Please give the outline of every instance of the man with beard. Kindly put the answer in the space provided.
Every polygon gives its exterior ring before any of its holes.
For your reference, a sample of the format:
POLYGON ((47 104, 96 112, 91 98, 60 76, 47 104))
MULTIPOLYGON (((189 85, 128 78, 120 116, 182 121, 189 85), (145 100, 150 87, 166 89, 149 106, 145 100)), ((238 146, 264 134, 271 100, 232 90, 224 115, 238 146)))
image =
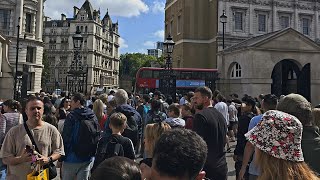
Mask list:
POLYGON ((207 159, 205 165, 203 169, 206 173, 206 177, 210 179, 219 180, 226 180, 228 171, 225 153, 226 136, 227 130, 227 125, 225 119, 222 114, 215 109, 212 104, 212 91, 207 87, 200 87, 195 90, 193 101, 196 109, 202 110, 195 114, 193 122, 193 130, 200 135, 204 139, 208 146, 208 154, 207 159))

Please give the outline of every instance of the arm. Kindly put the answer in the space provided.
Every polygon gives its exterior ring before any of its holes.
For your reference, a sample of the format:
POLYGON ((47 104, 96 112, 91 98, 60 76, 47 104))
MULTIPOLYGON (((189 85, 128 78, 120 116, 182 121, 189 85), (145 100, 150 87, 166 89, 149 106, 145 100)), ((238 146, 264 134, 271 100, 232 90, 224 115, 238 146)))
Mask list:
POLYGON ((30 162, 32 161, 32 157, 31 154, 28 153, 24 150, 23 154, 20 156, 16 156, 16 157, 14 156, 6 157, 2 159, 3 163, 7 165, 16 165, 26 162, 30 162))
POLYGON ((0 141, 1 144, 5 136, 6 128, 6 117, 5 116, 1 114, 0 117, 0 139, 1 143, 0 141))
POLYGON ((70 113, 67 117, 64 123, 63 133, 62 134, 63 144, 66 155, 70 152, 67 151, 71 149, 70 148, 72 144, 72 137, 73 139, 72 135, 74 124, 74 122, 73 113, 70 113))
POLYGON ((254 151, 254 146, 249 142, 247 142, 246 145, 244 152, 243 160, 242 162, 242 166, 239 174, 239 178, 240 180, 243 179, 245 173, 247 168, 247 166, 250 160, 252 155, 253 155, 254 151))
POLYGON ((125 153, 128 153, 124 155, 126 156, 124 157, 126 157, 133 160, 135 159, 135 153, 133 144, 131 140, 129 138, 126 143, 126 147, 124 147, 125 149, 124 148, 125 153))

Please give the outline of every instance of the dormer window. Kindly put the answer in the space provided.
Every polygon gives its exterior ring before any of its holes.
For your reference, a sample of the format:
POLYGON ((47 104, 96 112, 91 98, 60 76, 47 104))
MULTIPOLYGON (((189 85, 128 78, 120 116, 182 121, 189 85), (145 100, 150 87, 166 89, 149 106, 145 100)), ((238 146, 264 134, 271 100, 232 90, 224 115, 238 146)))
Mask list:
POLYGON ((55 22, 53 22, 52 27, 57 27, 57 23, 55 22))
POLYGON ((83 20, 81 21, 85 20, 85 15, 81 14, 83 15, 80 15, 80 20, 83 20))

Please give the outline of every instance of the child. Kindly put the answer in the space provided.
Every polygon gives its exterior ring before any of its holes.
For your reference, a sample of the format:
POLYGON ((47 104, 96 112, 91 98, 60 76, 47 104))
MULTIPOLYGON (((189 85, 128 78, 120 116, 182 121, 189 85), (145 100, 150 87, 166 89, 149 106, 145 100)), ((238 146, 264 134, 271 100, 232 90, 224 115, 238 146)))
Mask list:
POLYGON ((132 141, 128 138, 121 135, 126 127, 127 125, 126 123, 127 119, 125 115, 121 113, 113 113, 110 118, 110 122, 109 126, 112 131, 112 135, 109 137, 105 137, 101 138, 98 144, 97 152, 95 157, 96 157, 94 165, 94 169, 103 161, 108 158, 115 156, 123 156, 128 158, 134 160, 135 156, 134 148, 133 145, 132 141))
POLYGON ((184 128, 185 126, 185 120, 181 119, 180 116, 181 112, 180 111, 180 106, 177 104, 171 104, 168 109, 168 114, 169 118, 165 119, 165 122, 169 124, 171 127, 172 128, 180 127, 184 128))

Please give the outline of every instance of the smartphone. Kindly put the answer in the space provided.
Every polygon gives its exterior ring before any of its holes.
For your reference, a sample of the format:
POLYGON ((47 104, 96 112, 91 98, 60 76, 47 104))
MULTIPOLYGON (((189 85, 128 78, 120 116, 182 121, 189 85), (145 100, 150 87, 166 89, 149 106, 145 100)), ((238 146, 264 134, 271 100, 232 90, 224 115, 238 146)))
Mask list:
POLYGON ((32 148, 28 145, 26 145, 26 152, 32 154, 33 154, 33 152, 32 148))

